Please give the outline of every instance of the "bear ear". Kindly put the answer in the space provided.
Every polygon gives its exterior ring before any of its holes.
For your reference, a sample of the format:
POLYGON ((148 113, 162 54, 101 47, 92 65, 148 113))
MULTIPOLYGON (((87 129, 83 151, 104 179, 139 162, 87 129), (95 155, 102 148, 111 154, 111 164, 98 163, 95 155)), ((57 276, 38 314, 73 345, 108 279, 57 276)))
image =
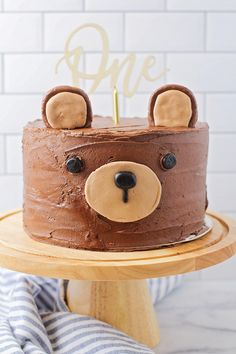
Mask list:
POLYGON ((42 102, 42 117, 47 127, 57 129, 75 129, 85 127, 91 127, 92 117, 92 111, 90 101, 86 93, 82 90, 76 87, 64 86, 58 86, 48 91, 42 102))
POLYGON ((197 120, 197 104, 194 96, 192 92, 187 88, 183 86, 175 84, 170 84, 163 86, 153 93, 150 99, 149 106, 148 118, 150 126, 177 127, 195 127, 197 120))

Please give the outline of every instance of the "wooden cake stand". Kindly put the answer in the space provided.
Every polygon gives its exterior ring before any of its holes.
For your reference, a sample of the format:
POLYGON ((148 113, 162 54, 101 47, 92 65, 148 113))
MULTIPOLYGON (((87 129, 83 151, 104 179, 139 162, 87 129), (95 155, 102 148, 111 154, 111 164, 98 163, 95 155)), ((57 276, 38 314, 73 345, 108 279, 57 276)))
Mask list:
POLYGON ((180 274, 195 271, 214 265, 227 259, 236 253, 236 221, 211 212, 207 213, 213 223, 213 228, 207 235, 197 240, 171 247, 147 251, 117 253, 88 251, 71 249, 40 243, 30 239, 24 231, 22 225, 22 212, 18 210, 0 216, 0 266, 13 270, 43 276, 67 279, 69 280, 67 291, 67 303, 72 312, 89 315, 106 322, 126 333, 140 342, 152 348, 158 344, 160 336, 157 322, 145 279, 180 274))

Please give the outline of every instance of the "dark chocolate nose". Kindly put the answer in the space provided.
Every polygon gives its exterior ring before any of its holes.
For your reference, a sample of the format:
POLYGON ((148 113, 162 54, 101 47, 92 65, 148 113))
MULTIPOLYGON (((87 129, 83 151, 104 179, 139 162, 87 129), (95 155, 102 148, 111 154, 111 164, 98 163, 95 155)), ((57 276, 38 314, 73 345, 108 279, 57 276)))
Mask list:
POLYGON ((128 190, 136 186, 136 178, 135 174, 129 171, 121 171, 115 174, 115 183, 117 187, 123 190, 123 200, 126 204, 128 201, 128 190))
POLYGON ((115 178, 115 183, 118 188, 124 189, 128 189, 133 188, 136 184, 136 176, 131 172, 127 171, 124 171, 116 173, 115 178))

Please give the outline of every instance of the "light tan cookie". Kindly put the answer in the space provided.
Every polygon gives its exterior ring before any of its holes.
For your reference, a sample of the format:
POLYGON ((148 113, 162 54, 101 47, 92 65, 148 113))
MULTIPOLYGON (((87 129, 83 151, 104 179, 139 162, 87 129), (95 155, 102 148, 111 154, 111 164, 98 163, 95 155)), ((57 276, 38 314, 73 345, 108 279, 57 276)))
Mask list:
POLYGON ((45 96, 42 102, 42 117, 45 123, 48 128, 61 129, 75 129, 85 127, 91 127, 92 117, 92 110, 90 102, 88 97, 86 93, 82 90, 80 88, 68 86, 58 86, 51 89, 45 96))
POLYGON ((154 108, 153 114, 154 118, 155 126, 176 127, 188 127, 192 114, 191 102, 190 98, 186 94, 181 91, 175 90, 168 90, 158 95, 155 103, 154 108))
POLYGON ((84 126, 86 122, 87 112, 87 108, 86 103, 83 97, 77 94, 69 92, 61 92, 52 97, 47 103, 46 108, 46 113, 48 122, 52 128, 61 129, 72 129, 79 128, 84 126))
POLYGON ((148 114, 148 119, 150 126, 159 126, 172 128, 177 127, 187 127, 194 128, 196 124, 198 118, 197 105, 195 98, 192 92, 188 88, 181 85, 175 84, 168 84, 159 88, 151 95, 149 103, 148 114))

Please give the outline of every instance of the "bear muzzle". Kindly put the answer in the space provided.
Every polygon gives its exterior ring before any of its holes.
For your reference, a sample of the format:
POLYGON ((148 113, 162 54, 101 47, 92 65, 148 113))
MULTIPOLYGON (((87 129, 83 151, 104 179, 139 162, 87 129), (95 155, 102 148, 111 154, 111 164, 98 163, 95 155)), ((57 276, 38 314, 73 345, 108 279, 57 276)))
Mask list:
POLYGON ((129 161, 118 161, 106 164, 100 167, 91 173, 88 178, 85 185, 85 197, 87 202, 91 208, 101 215, 112 221, 125 223, 137 221, 146 217, 152 213, 157 207, 160 201, 162 189, 160 181, 156 174, 147 166, 143 164, 136 163, 129 161))

